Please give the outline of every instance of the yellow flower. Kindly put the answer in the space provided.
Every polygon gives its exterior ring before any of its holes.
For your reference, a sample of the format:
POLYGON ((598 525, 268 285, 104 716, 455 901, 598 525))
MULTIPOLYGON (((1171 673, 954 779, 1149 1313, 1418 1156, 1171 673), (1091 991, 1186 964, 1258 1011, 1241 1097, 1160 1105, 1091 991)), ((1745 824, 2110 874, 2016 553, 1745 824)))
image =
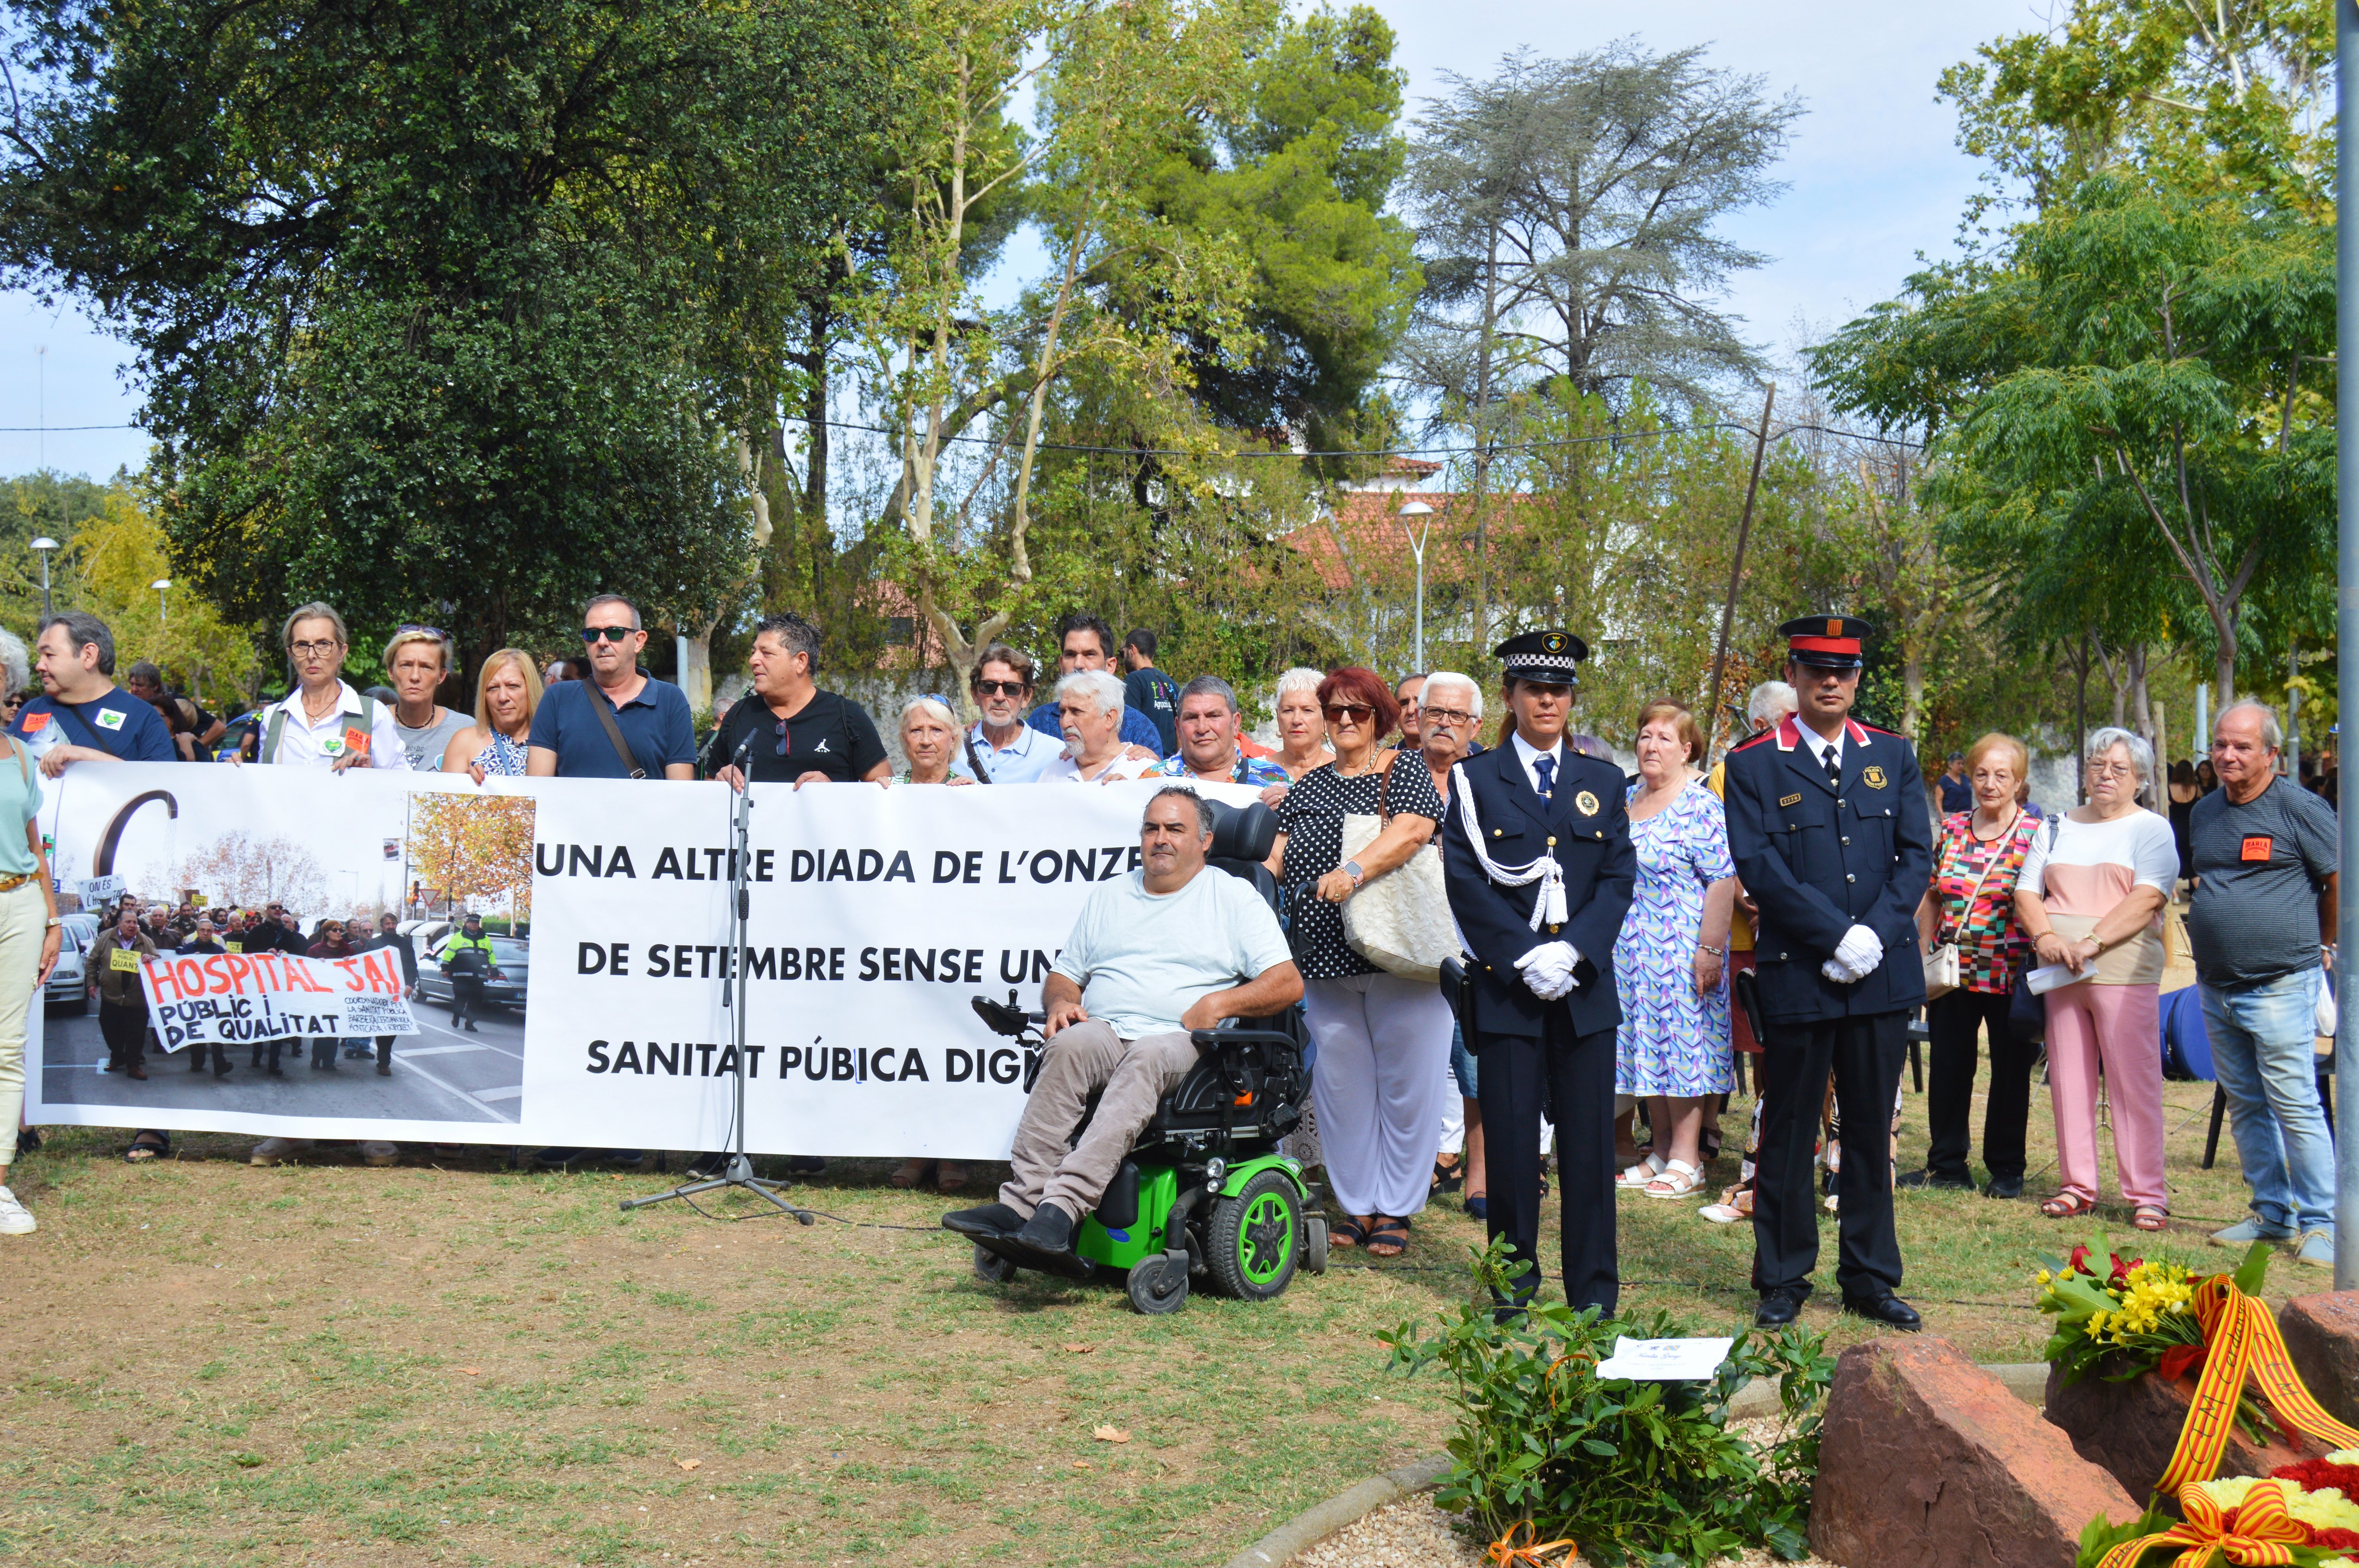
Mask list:
POLYGON ((2054 1277, 2049 1271, 2043 1269, 2037 1271, 2035 1278, 2035 1282, 2042 1286, 2049 1284, 2054 1277))

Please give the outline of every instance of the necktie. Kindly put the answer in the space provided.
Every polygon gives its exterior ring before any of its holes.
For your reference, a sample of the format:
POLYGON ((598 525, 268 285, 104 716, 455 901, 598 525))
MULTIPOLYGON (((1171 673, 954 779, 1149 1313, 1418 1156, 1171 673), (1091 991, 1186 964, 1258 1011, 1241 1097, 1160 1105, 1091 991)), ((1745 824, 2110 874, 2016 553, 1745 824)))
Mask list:
POLYGON ((1839 789, 1841 785, 1841 768, 1836 751, 1832 745, 1828 745, 1821 753, 1823 765, 1831 784, 1839 789))
POLYGON ((1538 783, 1538 795, 1545 805, 1550 802, 1552 794, 1552 775, 1558 763, 1552 756, 1541 755, 1535 758, 1533 765, 1538 783))

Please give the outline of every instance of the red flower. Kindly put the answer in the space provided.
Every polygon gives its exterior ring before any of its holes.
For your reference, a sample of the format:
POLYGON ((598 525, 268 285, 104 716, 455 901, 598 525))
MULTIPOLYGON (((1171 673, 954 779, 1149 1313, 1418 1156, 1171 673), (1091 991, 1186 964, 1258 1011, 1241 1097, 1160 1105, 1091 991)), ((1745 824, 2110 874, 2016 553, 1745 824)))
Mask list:
POLYGON ((2359 1548, 2359 1530, 2339 1527, 2322 1529, 2312 1529, 2312 1545, 2324 1549, 2347 1551, 2359 1548))
POLYGON ((2166 1382, 2178 1380, 2191 1371, 2200 1372, 2207 1357, 2208 1346, 2201 1345, 2183 1345, 2173 1346, 2163 1353, 2158 1361, 2157 1370, 2166 1382))
POLYGON ((2291 1480, 2307 1491, 2334 1488, 2342 1490, 2347 1498, 2359 1498, 2359 1465, 2335 1463, 2322 1457, 2314 1457, 2278 1468, 2271 1473, 2273 1478, 2291 1480))
POLYGON ((2084 1244, 2074 1246, 2067 1263, 2068 1271, 2093 1275, 2094 1271, 2088 1266, 2087 1260, 2091 1255, 2091 1248, 2084 1244))
POLYGON ((2143 1258, 2130 1260, 2125 1263, 2117 1253, 2109 1253, 2112 1270, 2108 1283, 2115 1289, 2127 1289, 2126 1276, 2128 1271, 2143 1263, 2143 1258))

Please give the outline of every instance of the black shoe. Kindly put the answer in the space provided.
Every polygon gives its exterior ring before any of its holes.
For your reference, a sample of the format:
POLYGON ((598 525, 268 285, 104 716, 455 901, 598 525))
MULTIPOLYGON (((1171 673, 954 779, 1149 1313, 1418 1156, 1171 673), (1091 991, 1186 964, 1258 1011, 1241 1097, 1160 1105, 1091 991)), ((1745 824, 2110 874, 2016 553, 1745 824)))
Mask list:
POLYGON ((683 1173, 691 1180, 704 1180, 720 1176, 726 1169, 731 1156, 725 1152, 709 1152, 696 1154, 685 1165, 683 1173))
POLYGON ((942 1226, 963 1236, 997 1238, 1014 1235, 1025 1227, 1026 1218, 1005 1203, 995 1203, 948 1212, 942 1217, 942 1226))
POLYGON ((375 1068, 377 1076, 393 1076, 389 1061, 377 1063, 375 1068))
POLYGON ((1972 1191, 1974 1184, 1968 1178, 1926 1169, 1900 1176, 1895 1183, 1896 1189, 1911 1190, 1928 1189, 1972 1191))
POLYGON ((218 1080, 226 1078, 233 1070, 232 1065, 224 1061, 213 1068, 213 1076, 218 1080))
POLYGON ((1780 1287, 1763 1292, 1756 1314, 1756 1326, 1777 1327, 1792 1324, 1798 1319, 1803 1298, 1799 1292, 1789 1288, 1780 1287))
POLYGON ((1843 1298, 1842 1308, 1844 1312, 1874 1321, 1902 1332, 1917 1332, 1922 1328, 1922 1317, 1913 1307, 1894 1294, 1886 1292, 1872 1297, 1847 1294, 1843 1298))
POLYGON ((814 1156, 790 1156, 787 1162, 787 1171, 793 1175, 816 1175, 824 1173, 828 1167, 824 1158, 814 1156))
POLYGON ((546 1169, 560 1168, 583 1158, 585 1151, 580 1148, 561 1146, 546 1148, 538 1152, 531 1157, 534 1165, 546 1169))
POLYGON ((2020 1198, 2023 1191, 2023 1181, 2021 1177, 2001 1178, 1994 1177, 1984 1190, 1985 1196, 1995 1199, 2009 1200, 2020 1198))
POLYGON ((470 1020, 463 1025, 465 1032, 473 1033, 480 1033, 479 1029, 473 1021, 470 1020))
POLYGON ((1063 1209, 1054 1204, 1042 1203, 1016 1234, 1015 1239, 1030 1250, 1049 1256, 1071 1253, 1074 1221, 1063 1209))

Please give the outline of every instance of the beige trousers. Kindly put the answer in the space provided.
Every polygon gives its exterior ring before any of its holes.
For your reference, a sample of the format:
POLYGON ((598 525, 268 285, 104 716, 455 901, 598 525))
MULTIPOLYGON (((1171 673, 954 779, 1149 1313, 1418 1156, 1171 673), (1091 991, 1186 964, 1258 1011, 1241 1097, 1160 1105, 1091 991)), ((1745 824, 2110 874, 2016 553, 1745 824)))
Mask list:
POLYGON ((1178 1031, 1124 1042, 1107 1022, 1093 1019, 1061 1030, 1044 1048, 1040 1070, 1015 1135, 1011 1152, 1012 1177, 1001 1189, 1000 1201, 1028 1217, 1042 1202, 1053 1202, 1076 1220, 1094 1211, 1112 1178, 1164 1094, 1179 1084, 1199 1057, 1189 1033, 1178 1031), (1073 1141, 1090 1093, 1103 1086, 1103 1093, 1077 1145, 1073 1141))

